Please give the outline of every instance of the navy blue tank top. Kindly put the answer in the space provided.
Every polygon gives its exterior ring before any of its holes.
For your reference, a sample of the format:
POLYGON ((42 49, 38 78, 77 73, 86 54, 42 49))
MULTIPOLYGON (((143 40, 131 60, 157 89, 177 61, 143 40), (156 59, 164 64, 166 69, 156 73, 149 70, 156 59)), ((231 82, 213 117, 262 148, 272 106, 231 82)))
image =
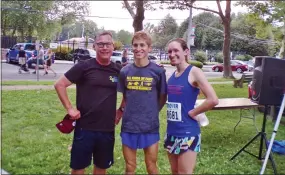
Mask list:
POLYGON ((194 136, 200 134, 200 127, 197 121, 191 118, 188 114, 189 111, 193 109, 199 93, 199 89, 191 85, 188 81, 188 77, 192 67, 190 64, 185 70, 179 77, 175 77, 175 71, 171 76, 168 81, 168 86, 167 90, 168 92, 167 115, 167 134, 179 137, 194 136))

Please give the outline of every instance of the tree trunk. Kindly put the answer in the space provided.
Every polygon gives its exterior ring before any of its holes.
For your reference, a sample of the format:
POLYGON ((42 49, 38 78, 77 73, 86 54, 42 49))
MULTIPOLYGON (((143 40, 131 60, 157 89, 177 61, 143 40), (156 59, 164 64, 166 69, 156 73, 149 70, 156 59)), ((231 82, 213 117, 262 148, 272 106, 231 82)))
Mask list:
POLYGON ((24 42, 25 42, 24 35, 24 30, 25 29, 21 28, 21 33, 20 31, 21 35, 21 41, 24 42))
POLYGON ((1 24, 2 34, 4 36, 6 36, 6 26, 7 20, 5 19, 5 15, 4 17, 2 13, 2 18, 3 20, 1 24))
POLYGON ((143 26, 144 14, 145 9, 144 8, 144 1, 142 0, 136 0, 136 13, 133 19, 133 24, 134 32, 140 31, 143 30, 143 26))
POLYGON ((280 50, 279 54, 279 58, 284 59, 285 59, 285 22, 284 20, 283 31, 283 37, 280 50))
POLYGON ((232 72, 230 62, 230 51, 231 29, 230 25, 231 21, 231 1, 229 0, 226 1, 226 6, 225 15, 223 15, 220 4, 220 2, 221 1, 217 0, 217 2, 221 18, 223 23, 224 29, 224 37, 223 48, 224 64, 223 77, 226 78, 234 78, 232 72))
POLYGON ((15 27, 17 26, 15 26, 12 33, 12 37, 14 37, 16 33, 17 28, 15 27))
POLYGON ((223 77, 226 78, 233 78, 233 76, 230 63, 230 38, 231 40, 230 31, 230 19, 225 19, 223 23, 224 23, 224 37, 223 48, 224 64, 223 77))

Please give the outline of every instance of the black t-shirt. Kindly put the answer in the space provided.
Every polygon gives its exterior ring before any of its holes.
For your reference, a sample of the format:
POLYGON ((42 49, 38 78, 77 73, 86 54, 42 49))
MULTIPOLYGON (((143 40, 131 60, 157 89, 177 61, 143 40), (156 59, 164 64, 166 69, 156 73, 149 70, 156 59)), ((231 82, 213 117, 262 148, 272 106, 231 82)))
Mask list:
POLYGON ((68 71, 65 74, 66 78, 73 83, 76 84, 76 102, 77 108, 81 114, 81 118, 77 121, 76 126, 84 129, 96 131, 114 131, 116 111, 117 93, 116 89, 118 80, 118 76, 121 68, 121 66, 112 62, 107 66, 100 65, 95 59, 90 59, 83 62, 80 62, 74 66, 68 71))
POLYGON ((25 57, 26 52, 24 50, 20 50, 18 54, 19 54, 19 57, 25 57))

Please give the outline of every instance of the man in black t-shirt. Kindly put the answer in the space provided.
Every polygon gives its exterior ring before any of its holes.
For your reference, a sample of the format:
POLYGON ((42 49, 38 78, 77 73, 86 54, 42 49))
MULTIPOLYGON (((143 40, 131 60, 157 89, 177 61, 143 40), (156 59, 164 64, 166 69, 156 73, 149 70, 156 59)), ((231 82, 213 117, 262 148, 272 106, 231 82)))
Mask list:
POLYGON ((94 44, 94 47, 96 51, 96 59, 90 59, 75 65, 60 78, 55 84, 55 88, 61 101, 67 112, 72 117, 70 118, 76 120, 76 124, 71 152, 71 161, 70 166, 72 170, 71 174, 84 174, 84 169, 91 164, 92 156, 93 154, 94 174, 105 174, 107 169, 113 164, 114 134, 116 110, 116 103, 117 93, 116 91, 118 76, 121 66, 110 61, 111 56, 114 49, 112 34, 108 32, 104 32, 96 36, 94 44), (76 84, 76 108, 72 106, 67 95, 67 87, 73 83, 76 84))

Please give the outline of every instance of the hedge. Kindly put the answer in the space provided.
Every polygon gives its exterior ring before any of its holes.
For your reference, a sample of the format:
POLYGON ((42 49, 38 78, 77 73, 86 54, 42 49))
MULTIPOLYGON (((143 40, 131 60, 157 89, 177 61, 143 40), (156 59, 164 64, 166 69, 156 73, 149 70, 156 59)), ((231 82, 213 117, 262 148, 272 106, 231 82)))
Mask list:
MULTIPOLYGON (((192 60, 188 60, 188 63, 192 65, 202 69, 203 65, 204 64, 198 61, 192 60)), ((162 61, 159 63, 164 64, 170 64, 170 61, 162 61)))

